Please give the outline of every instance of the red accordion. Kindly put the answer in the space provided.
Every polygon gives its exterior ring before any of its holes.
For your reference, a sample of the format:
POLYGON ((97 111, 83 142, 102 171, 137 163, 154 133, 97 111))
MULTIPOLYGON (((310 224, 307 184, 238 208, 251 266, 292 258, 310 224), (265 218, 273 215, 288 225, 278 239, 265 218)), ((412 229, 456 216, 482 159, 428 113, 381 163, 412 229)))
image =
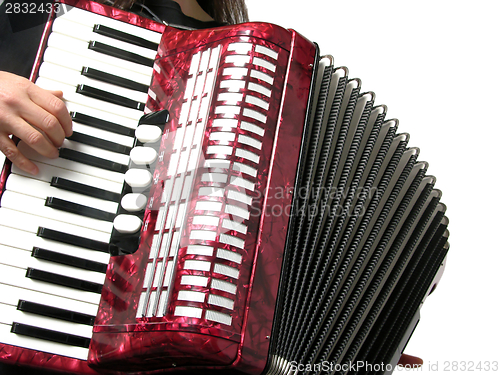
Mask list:
POLYGON ((74 121, 76 134, 64 143, 58 160, 49 160, 22 149, 41 169, 40 176, 29 176, 7 164, 2 173, 0 210, 1 250, 20 254, 21 261, 1 261, 0 294, 8 295, 0 303, 6 314, 0 325, 0 361, 77 374, 187 372, 265 373, 344 372, 352 363, 377 364, 390 373, 418 321, 420 304, 435 286, 441 274, 448 246, 447 217, 433 178, 425 175, 427 164, 417 160, 418 150, 407 147, 408 135, 396 133, 397 120, 385 120, 385 106, 375 106, 373 93, 361 93, 360 80, 348 79, 346 68, 334 68, 332 58, 320 56, 317 46, 295 32, 269 24, 253 23, 194 31, 177 30, 97 3, 78 1, 50 20, 34 76, 42 87, 57 88, 59 80, 74 121), (50 62, 55 36, 66 21, 76 38, 84 32, 75 26, 90 12, 135 25, 118 32, 100 18, 93 28, 88 48, 73 78, 56 78, 64 73, 59 57, 50 62), (106 68, 108 61, 92 66, 96 53, 130 61, 115 64, 122 77, 106 68), (157 52, 150 44, 163 32, 157 52), (32 211, 28 202, 41 203, 39 211, 32 211), (121 45, 136 45, 126 54, 121 45), (118 40, 118 45, 107 45, 107 39, 118 40), (151 84, 143 82, 151 70, 151 84), (15 279, 19 273, 24 281, 18 285, 15 279), (151 35, 142 36, 144 26, 151 35), (129 72, 137 64, 139 72, 129 72))

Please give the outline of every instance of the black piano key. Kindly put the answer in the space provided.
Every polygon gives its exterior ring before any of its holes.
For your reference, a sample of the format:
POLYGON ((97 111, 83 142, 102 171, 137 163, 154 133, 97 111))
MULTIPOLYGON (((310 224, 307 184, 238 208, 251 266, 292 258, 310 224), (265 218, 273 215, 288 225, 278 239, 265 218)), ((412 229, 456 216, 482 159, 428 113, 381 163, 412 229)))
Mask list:
POLYGON ((100 24, 95 24, 93 30, 95 33, 109 37, 118 40, 149 49, 156 51, 158 48, 158 44, 155 43, 146 39, 117 30, 111 28, 100 24))
POLYGON ((121 194, 94 187, 77 182, 65 179, 61 177, 52 177, 50 185, 57 188, 81 194, 92 197, 110 201, 119 202, 121 199, 121 194))
POLYGON ((151 67, 153 66, 154 62, 153 60, 137 54, 130 52, 111 46, 105 44, 97 41, 90 41, 88 47, 91 50, 110 56, 114 57, 131 62, 137 63, 143 65, 151 67))
POLYGON ((109 245, 109 252, 111 256, 124 255, 128 254, 132 254, 136 252, 139 246, 141 238, 141 229, 135 233, 127 234, 123 234, 113 229, 109 245))
POLYGON ((46 271, 40 270, 34 268, 28 267, 26 273, 26 277, 35 280, 63 286, 79 290, 100 294, 102 290, 102 284, 100 284, 88 281, 70 277, 46 271))
POLYGON ((87 238, 74 235, 42 227, 38 227, 37 236, 42 238, 51 240, 92 250, 108 253, 108 243, 94 240, 87 238))
POLYGON ((84 134, 82 133, 75 132, 69 137, 67 139, 84 144, 96 147, 105 150, 127 155, 130 155, 131 147, 126 146, 113 142, 105 140, 95 137, 84 134))
POLYGON ((106 273, 107 268, 107 264, 102 263, 81 258, 44 249, 38 247, 34 247, 32 251, 32 258, 40 259, 70 266, 81 269, 97 272, 106 273))
POLYGON ((54 197, 47 197, 45 201, 45 206, 62 211, 76 214, 82 216, 110 222, 113 221, 116 215, 113 213, 97 209, 65 200, 54 197))
POLYGON ((86 125, 103 130, 109 131, 113 133, 127 136, 134 137, 135 135, 135 130, 118 124, 107 121, 81 113, 77 112, 71 112, 72 121, 85 125, 86 125))
POLYGON ((145 107, 145 103, 138 102, 133 100, 126 97, 115 94, 83 84, 79 84, 76 89, 76 92, 82 95, 114 104, 119 105, 124 107, 138 110, 143 111, 145 107))
POLYGON ((17 307, 17 310, 43 316, 49 317, 74 323, 83 324, 93 326, 95 318, 94 316, 82 313, 50 306, 28 301, 23 300, 19 300, 17 307))
POLYGON ((128 170, 128 166, 126 165, 114 162, 70 149, 66 148, 60 148, 59 151, 59 157, 69 160, 75 161, 84 164, 111 171, 120 173, 124 173, 128 170))
POLYGON ((87 77, 93 79, 112 84, 125 88, 141 92, 147 93, 149 89, 149 86, 135 81, 118 76, 105 72, 100 71, 89 67, 83 67, 81 73, 82 75, 87 77))
POLYGON ((156 112, 151 112, 142 116, 139 121, 139 125, 151 125, 164 126, 168 120, 169 116, 169 114, 168 110, 164 109, 163 110, 155 111, 156 112))
POLYGON ((14 333, 35 338, 61 343, 84 348, 88 348, 90 345, 90 339, 88 338, 47 329, 28 325, 20 323, 14 322, 11 328, 11 332, 14 333))

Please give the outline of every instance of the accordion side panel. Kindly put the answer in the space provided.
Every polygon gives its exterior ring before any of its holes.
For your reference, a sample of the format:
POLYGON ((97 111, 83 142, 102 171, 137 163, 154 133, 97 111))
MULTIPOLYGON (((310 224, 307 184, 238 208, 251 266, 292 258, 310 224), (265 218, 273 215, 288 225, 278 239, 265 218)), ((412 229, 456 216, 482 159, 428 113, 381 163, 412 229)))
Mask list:
POLYGON ((125 370, 149 370, 201 366, 260 374, 266 363, 289 215, 284 211, 290 203, 308 101, 315 46, 303 38, 273 25, 248 25, 193 32, 170 30, 164 33, 149 92, 148 111, 169 109, 170 120, 162 137, 158 162, 152 174, 152 184, 139 248, 135 254, 114 257, 111 261, 94 330, 89 361, 95 365, 125 370))

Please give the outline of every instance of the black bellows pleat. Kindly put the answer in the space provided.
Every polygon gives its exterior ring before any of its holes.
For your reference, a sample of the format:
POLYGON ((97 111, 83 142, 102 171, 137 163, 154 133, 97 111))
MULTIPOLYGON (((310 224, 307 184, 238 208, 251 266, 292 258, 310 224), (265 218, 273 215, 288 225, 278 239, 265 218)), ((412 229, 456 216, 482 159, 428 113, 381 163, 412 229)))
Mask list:
POLYGON ((373 364, 390 363, 412 324, 421 303, 429 289, 448 249, 445 206, 439 202, 440 192, 434 189, 434 178, 426 176, 427 164, 418 160, 418 149, 408 147, 409 135, 397 133, 398 120, 385 120, 386 106, 374 106, 374 93, 362 93, 360 80, 348 80, 346 68, 335 68, 323 59, 318 68, 317 88, 313 96, 312 112, 306 128, 285 252, 267 370, 269 374, 300 373, 370 373, 371 369, 352 370, 348 365, 358 361, 373 364))

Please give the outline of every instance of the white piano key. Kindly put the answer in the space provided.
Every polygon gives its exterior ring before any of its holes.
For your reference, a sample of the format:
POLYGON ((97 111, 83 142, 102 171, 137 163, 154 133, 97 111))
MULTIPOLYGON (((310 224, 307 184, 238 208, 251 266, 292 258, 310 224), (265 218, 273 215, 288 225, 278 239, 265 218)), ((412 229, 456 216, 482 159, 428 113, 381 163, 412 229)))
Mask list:
POLYGON ((97 147, 76 142, 71 140, 65 139, 61 147, 70 149, 111 161, 128 166, 130 159, 129 155, 125 155, 123 154, 101 149, 97 147))
POLYGON ((37 161, 33 161, 39 169, 39 173, 35 176, 21 170, 15 166, 12 167, 12 172, 20 175, 51 183, 50 182, 53 177, 60 177, 98 188, 111 191, 117 193, 121 193, 123 185, 123 183, 108 180, 73 171, 55 166, 45 164, 37 161))
POLYGON ((142 221, 138 216, 122 214, 117 216, 113 222, 113 225, 116 230, 121 233, 126 234, 136 233, 140 229, 142 225, 142 221))
POLYGON ((106 170, 96 167, 90 166, 77 162, 60 158, 51 159, 40 155, 35 151, 29 147, 23 142, 19 142, 18 148, 26 157, 33 161, 36 161, 64 169, 112 181, 118 183, 123 183, 124 179, 124 174, 106 170))
POLYGON ((89 292, 45 282, 34 280, 26 277, 26 269, 0 264, 0 284, 4 284, 49 294, 75 300, 98 305, 100 300, 100 294, 89 292))
POLYGON ((80 23, 77 23, 63 17, 59 17, 54 20, 52 27, 52 32, 55 32, 63 34, 73 38, 87 42, 92 41, 98 41, 109 45, 118 48, 152 59, 156 58, 156 51, 146 48, 125 42, 93 32, 93 28, 94 24, 88 25, 84 25, 80 23))
POLYGON ((130 212, 135 212, 140 211, 144 209, 147 203, 148 197, 142 194, 130 193, 125 195, 124 195, 121 201, 121 206, 126 210, 130 212))
POLYGON ((155 162, 157 157, 157 153, 154 148, 148 147, 137 146, 132 149, 130 153, 130 158, 132 162, 138 165, 149 165, 155 162))
POLYGON ((162 131, 160 127, 155 126, 151 125, 139 125, 136 130, 135 132, 135 136, 139 141, 143 143, 156 142, 159 140, 162 135, 162 131))
POLYGON ((111 113, 103 110, 98 107, 91 107, 83 105, 78 103, 70 102, 65 102, 66 106, 69 112, 79 112, 96 118, 114 123, 125 127, 133 130, 137 128, 138 120, 134 118, 125 117, 120 114, 111 113))
POLYGON ((137 121, 142 117, 143 111, 138 110, 125 107, 89 97, 76 93, 76 87, 45 78, 41 77, 36 80, 36 85, 47 90, 59 90, 63 92, 63 99, 67 101, 94 108, 99 108, 105 111, 113 114, 130 118, 137 121))
POLYGON ((148 97, 147 93, 137 91, 120 87, 115 85, 99 81, 99 80, 89 78, 74 70, 47 62, 44 62, 39 69, 39 76, 76 87, 80 84, 86 84, 95 88, 103 90, 114 94, 123 96, 129 99, 135 100, 139 102, 146 102, 148 97))
POLYGON ((95 283, 103 284, 105 279, 105 274, 103 273, 86 270, 81 269, 48 261, 35 258, 31 256, 31 251, 27 251, 15 248, 0 245, 0 254, 3 254, 0 260, 0 264, 2 264, 14 267, 25 269, 29 267, 53 273, 64 276, 71 277, 95 283))
POLYGON ((73 121, 73 131, 76 132, 88 135, 93 137, 112 142, 129 147, 132 147, 134 143, 134 138, 128 136, 117 134, 104 130, 92 127, 93 126, 84 125, 73 121))
POLYGON ((88 354, 88 349, 67 345, 29 337, 20 336, 10 332, 11 328, 11 324, 4 324, 0 323, 0 342, 11 345, 34 350, 41 352, 46 352, 83 360, 87 360, 88 354))
POLYGON ((73 38, 57 33, 52 33, 48 39, 47 45, 62 50, 87 58, 103 62, 107 64, 124 68, 129 70, 133 70, 141 74, 152 76, 153 68, 151 67, 128 61, 101 53, 96 51, 90 50, 87 42, 77 40, 73 38))
POLYGON ((64 13, 59 17, 85 25, 94 26, 94 24, 101 24, 129 34, 135 35, 158 44, 161 38, 161 33, 151 30, 146 29, 124 22, 98 14, 89 12, 78 8, 71 8, 71 10, 64 13))
POLYGON ((56 331, 88 338, 91 338, 92 334, 92 326, 74 323, 29 313, 17 310, 16 307, 0 303, 0 314, 2 322, 16 322, 56 331))
POLYGON ((19 300, 24 300, 45 305, 77 312, 93 316, 97 315, 98 309, 98 305, 66 298, 45 293, 31 290, 9 285, 1 284, 0 302, 8 305, 17 306, 19 300))
POLYGON ((109 253, 102 252, 66 244, 39 237, 34 233, 27 232, 22 230, 0 225, 0 244, 25 250, 30 252, 35 247, 37 247, 64 254, 89 260, 106 264, 109 262, 110 257, 109 253))
POLYGON ((5 191, 2 197, 2 208, 8 208, 15 210, 61 222, 74 224, 84 228, 88 228, 110 234, 112 230, 112 223, 87 217, 72 213, 63 211, 45 206, 45 200, 22 194, 11 191, 5 191))
POLYGON ((116 213, 118 208, 118 203, 92 197, 64 190, 50 186, 50 183, 11 173, 6 184, 6 189, 12 191, 43 199, 50 197, 55 197, 94 208, 106 211, 112 213, 116 213))
POLYGON ((151 79, 151 75, 146 74, 132 70, 130 70, 136 66, 131 66, 126 60, 122 66, 118 66, 106 63, 106 62, 93 59, 87 56, 82 56, 62 49, 48 46, 46 49, 43 56, 43 61, 48 62, 80 72, 83 67, 88 67, 129 79, 149 86, 151 79))
POLYGON ((12 209, 2 207, 0 211, 0 225, 25 231, 36 234, 39 227, 43 227, 67 233, 73 235, 87 238, 107 243, 109 243, 110 235, 107 233, 75 225, 71 223, 58 221, 39 216, 32 215, 12 209))

